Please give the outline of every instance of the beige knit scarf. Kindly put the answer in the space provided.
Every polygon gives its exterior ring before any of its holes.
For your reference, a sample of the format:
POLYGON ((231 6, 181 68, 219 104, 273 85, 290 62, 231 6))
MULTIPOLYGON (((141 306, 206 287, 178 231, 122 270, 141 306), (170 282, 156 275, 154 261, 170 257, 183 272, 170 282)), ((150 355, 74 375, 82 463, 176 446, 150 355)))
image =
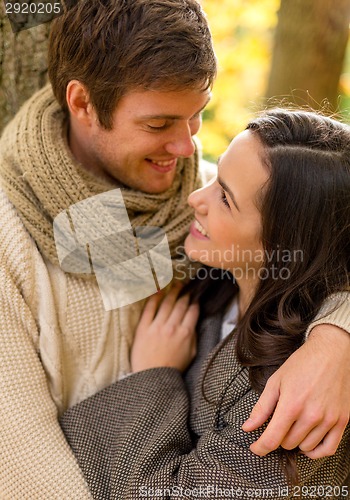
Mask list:
MULTIPOLYGON (((47 85, 27 101, 4 131, 0 143, 0 181, 3 189, 16 209, 24 225, 36 243, 42 255, 55 264, 59 264, 53 233, 53 221, 58 214, 80 201, 117 188, 112 182, 98 178, 80 166, 68 148, 66 119, 53 95, 51 85, 47 85)), ((177 172, 173 185, 166 191, 160 194, 147 194, 124 187, 122 189, 123 197, 132 226, 153 226, 162 227, 166 232, 172 257, 175 257, 177 247, 182 244, 193 215, 187 204, 188 194, 201 185, 199 177, 197 152, 194 157, 178 161, 177 172)), ((123 332, 128 338, 129 344, 133 332, 123 332)), ((123 314, 127 314, 128 307, 124 307, 123 314)), ((123 324, 129 324, 124 316, 123 324)), ((91 275, 86 274, 86 279, 91 279, 91 275)), ((135 304, 132 309, 135 315, 135 304)))

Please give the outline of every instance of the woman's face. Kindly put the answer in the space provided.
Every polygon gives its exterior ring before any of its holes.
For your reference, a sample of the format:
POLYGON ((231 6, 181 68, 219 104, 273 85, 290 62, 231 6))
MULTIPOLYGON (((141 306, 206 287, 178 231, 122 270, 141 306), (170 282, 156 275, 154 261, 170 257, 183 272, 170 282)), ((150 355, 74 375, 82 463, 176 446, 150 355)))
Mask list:
POLYGON ((191 224, 190 232, 185 241, 185 248, 187 255, 201 263, 231 271, 238 281, 252 277, 262 265, 263 255, 263 248, 261 242, 261 216, 257 206, 262 187, 268 182, 269 174, 261 159, 262 153, 262 146, 257 137, 249 131, 244 131, 235 138, 219 160, 217 178, 204 187, 192 193, 189 197, 188 201, 195 211, 195 221, 191 224))

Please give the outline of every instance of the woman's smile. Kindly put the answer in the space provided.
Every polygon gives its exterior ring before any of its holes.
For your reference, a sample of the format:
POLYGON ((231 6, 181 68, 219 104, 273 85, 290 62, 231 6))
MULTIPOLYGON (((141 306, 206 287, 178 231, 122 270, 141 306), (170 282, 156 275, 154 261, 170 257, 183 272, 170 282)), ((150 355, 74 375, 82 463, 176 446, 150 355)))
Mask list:
POLYGON ((191 225, 190 230, 190 234, 192 234, 195 238, 202 239, 210 239, 209 235, 196 218, 195 220, 191 225))

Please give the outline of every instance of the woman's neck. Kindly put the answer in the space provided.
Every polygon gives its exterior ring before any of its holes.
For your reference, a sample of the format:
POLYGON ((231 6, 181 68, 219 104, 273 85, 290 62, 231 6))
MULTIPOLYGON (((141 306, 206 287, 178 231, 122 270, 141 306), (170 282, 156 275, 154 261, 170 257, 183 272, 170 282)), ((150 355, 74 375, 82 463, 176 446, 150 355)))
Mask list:
POLYGON ((237 281, 239 289, 238 297, 239 313, 241 318, 245 314, 253 298, 257 288, 258 282, 259 284, 259 279, 241 279, 237 281))

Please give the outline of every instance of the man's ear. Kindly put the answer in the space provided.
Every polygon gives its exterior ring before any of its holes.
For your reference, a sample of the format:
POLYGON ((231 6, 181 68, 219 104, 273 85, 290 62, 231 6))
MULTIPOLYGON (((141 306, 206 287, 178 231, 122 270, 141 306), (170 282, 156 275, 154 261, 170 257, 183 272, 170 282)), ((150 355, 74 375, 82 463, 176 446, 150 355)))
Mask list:
POLYGON ((96 113, 90 101, 89 93, 85 86, 81 82, 77 80, 72 80, 67 84, 66 95, 66 100, 70 115, 82 124, 89 125, 93 122, 96 122, 97 118, 96 113))

